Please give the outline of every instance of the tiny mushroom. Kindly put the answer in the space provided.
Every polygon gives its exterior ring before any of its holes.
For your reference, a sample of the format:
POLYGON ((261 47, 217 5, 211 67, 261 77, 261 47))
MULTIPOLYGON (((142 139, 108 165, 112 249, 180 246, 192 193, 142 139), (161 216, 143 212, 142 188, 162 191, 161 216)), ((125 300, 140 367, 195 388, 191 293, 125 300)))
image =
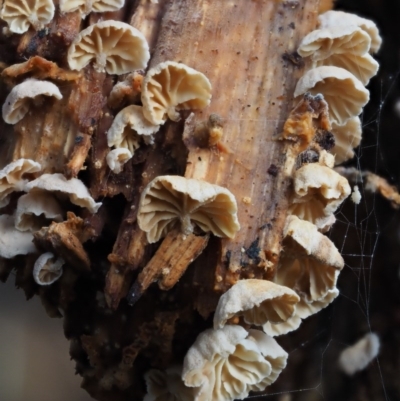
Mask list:
POLYGON ((49 23, 54 16, 55 8, 54 4, 52 0, 5 0, 0 14, 0 18, 8 23, 10 31, 14 33, 21 34, 27 31, 31 25, 37 30, 43 29, 45 25, 49 23))
POLYGON ((21 231, 38 231, 41 227, 49 225, 50 221, 62 221, 63 215, 63 211, 61 207, 54 197, 51 194, 44 191, 32 191, 22 196, 18 199, 17 206, 15 213, 15 227, 21 231))
POLYGON ((300 299, 298 295, 292 290, 288 288, 266 280, 249 279, 239 281, 235 284, 226 292, 221 297, 214 315, 214 329, 222 328, 228 320, 236 316, 243 316, 245 322, 249 324, 261 326, 268 321, 277 324, 285 321, 294 315, 296 306, 300 299))
POLYGON ((29 180, 23 176, 35 173, 41 170, 41 165, 33 160, 21 158, 9 164, 3 168, 0 172, 0 208, 5 206, 9 203, 9 199, 8 195, 15 191, 24 191, 25 187, 29 180))
POLYGON ((98 71, 118 75, 146 68, 150 56, 148 44, 143 34, 135 28, 123 22, 111 20, 107 20, 91 25, 80 32, 71 45, 68 51, 68 62, 71 69, 76 70, 80 70, 94 60, 94 68, 98 71))
POLYGON ((70 202, 81 207, 87 208, 92 213, 96 213, 102 203, 96 203, 90 194, 87 188, 82 181, 76 178, 72 178, 68 180, 66 178, 63 174, 57 173, 55 174, 44 174, 35 180, 26 185, 26 191, 45 191, 52 192, 56 194, 64 194, 69 197, 70 202))
POLYGON ((148 243, 156 242, 174 228, 180 226, 182 234, 189 234, 193 232, 193 223, 205 232, 210 232, 219 237, 233 238, 240 227, 237 217, 237 204, 234 195, 227 189, 204 181, 176 176, 159 176, 150 182, 143 191, 140 200, 138 214, 138 223, 140 228, 147 233, 148 243))
POLYGON ((334 66, 343 68, 350 72, 365 85, 367 85, 371 77, 377 73, 379 65, 368 53, 371 44, 371 40, 368 34, 364 31, 356 26, 334 26, 323 29, 315 30, 308 34, 302 41, 298 49, 298 53, 303 57, 311 57, 313 68, 321 66, 334 66))
POLYGON ((34 265, 33 272, 33 277, 36 283, 40 285, 49 285, 53 283, 58 280, 61 276, 63 272, 62 266, 66 263, 62 258, 56 258, 54 254, 50 252, 47 252, 39 256, 34 265))
POLYGON ((142 88, 142 95, 143 111, 146 118, 152 123, 156 125, 160 125, 164 123, 168 117, 174 121, 180 120, 179 110, 194 109, 201 109, 209 105, 211 98, 211 83, 205 75, 198 71, 181 63, 170 61, 166 61, 155 66, 148 71, 143 81, 142 88))
POLYGON ((123 169, 125 163, 129 161, 132 157, 132 154, 128 149, 124 148, 117 148, 108 152, 106 159, 108 165, 111 171, 112 171, 116 174, 119 174, 123 169))
POLYGON ((312 163, 304 165, 294 173, 294 194, 290 208, 290 213, 299 217, 300 219, 308 221, 314 224, 320 229, 327 229, 327 222, 332 220, 331 217, 344 200, 350 195, 351 189, 346 178, 342 176, 330 168, 317 163, 312 163))
POLYGON ((57 86, 48 81, 43 81, 31 78, 26 80, 20 84, 16 85, 11 91, 7 97, 2 107, 2 114, 4 121, 10 124, 15 124, 22 119, 33 105, 39 106, 42 104, 44 96, 53 97, 57 99, 62 99, 62 95, 57 86))
POLYGON ((100 12, 98 13, 116 11, 123 7, 125 0, 69 0, 60 0, 59 3, 61 11, 65 13, 73 12, 78 11, 81 13, 81 17, 84 18, 91 12, 100 12))
POLYGON ((322 66, 310 70, 303 75, 299 80, 296 86, 294 96, 297 97, 308 92, 314 95, 321 93, 324 97, 329 106, 329 117, 331 121, 339 124, 343 124, 350 118, 360 114, 364 105, 369 101, 369 92, 357 78, 353 74, 342 68, 331 66, 322 66))
POLYGON ((243 327, 236 325, 226 325, 221 329, 215 330, 209 329, 201 333, 185 356, 182 374, 182 378, 186 386, 195 388, 194 401, 232 401, 236 399, 243 399, 247 397, 250 391, 261 391, 274 382, 286 365, 288 355, 273 338, 258 330, 252 330, 246 331, 243 327))
POLYGON ((330 10, 318 16, 319 27, 322 29, 332 27, 337 27, 346 28, 350 26, 355 26, 360 28, 364 31, 369 35, 371 39, 371 43, 370 52, 375 54, 379 49, 382 43, 382 39, 379 34, 379 31, 376 25, 373 21, 360 17, 355 14, 338 11, 334 11, 330 10))

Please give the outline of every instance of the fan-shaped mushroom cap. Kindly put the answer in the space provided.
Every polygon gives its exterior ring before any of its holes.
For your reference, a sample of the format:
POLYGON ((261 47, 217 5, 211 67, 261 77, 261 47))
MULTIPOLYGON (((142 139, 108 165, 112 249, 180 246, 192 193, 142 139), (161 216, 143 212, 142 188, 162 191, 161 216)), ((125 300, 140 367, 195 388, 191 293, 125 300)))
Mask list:
POLYGON ((382 43, 382 39, 379 34, 379 31, 376 25, 373 21, 360 17, 355 14, 338 11, 334 11, 330 10, 318 16, 319 26, 322 30, 323 28, 336 27, 340 27, 342 28, 352 26, 360 27, 363 30, 369 35, 371 39, 371 43, 370 52, 375 54, 379 49, 382 43))
POLYGON ((149 183, 142 193, 139 206, 138 217, 138 223, 140 228, 147 233, 148 243, 156 242, 179 224, 183 233, 188 234, 193 231, 192 222, 198 226, 205 232, 211 231, 215 236, 233 238, 240 227, 237 217, 237 207, 236 200, 232 193, 225 188, 202 181, 178 176, 159 176, 149 183))
POLYGON ((12 258, 18 255, 24 255, 36 252, 36 248, 33 242, 33 237, 32 233, 28 232, 22 232, 16 229, 14 225, 14 216, 4 214, 0 216, 0 256, 8 259, 12 258))
POLYGON ((296 97, 308 92, 314 95, 321 93, 329 105, 329 114, 331 122, 335 122, 338 124, 343 124, 350 118, 360 114, 364 105, 369 101, 369 92, 363 85, 354 75, 342 68, 330 66, 322 66, 310 70, 303 75, 297 83, 294 95, 296 97))
POLYGON ((142 33, 128 24, 118 21, 109 20, 96 23, 81 31, 69 48, 68 55, 68 62, 71 69, 76 70, 80 70, 94 60, 94 66, 97 71, 120 75, 126 73, 136 70, 146 68, 150 56, 148 44, 142 33))
POLYGON ((36 283, 40 285, 49 285, 53 283, 60 278, 63 272, 62 266, 66 263, 62 258, 56 258, 54 254, 50 252, 47 252, 39 256, 34 265, 33 272, 33 277, 36 283))
POLYGON ((301 299, 293 290, 266 280, 249 279, 239 281, 235 284, 226 292, 221 297, 214 315, 214 329, 222 328, 228 320, 235 316, 243 316, 246 323, 261 326, 268 321, 275 323, 280 323, 286 321, 294 314, 297 302, 301 299))
POLYGON ((316 226, 306 221, 300 219, 296 216, 290 215, 287 219, 284 231, 284 240, 283 242, 284 250, 281 256, 274 282, 286 286, 294 290, 303 298, 308 302, 320 300, 325 296, 327 292, 335 287, 339 271, 343 268, 344 264, 343 258, 333 243, 325 236, 318 231, 316 226))
POLYGON ((200 334, 185 356, 182 377, 187 387, 196 387, 194 401, 230 401, 236 399, 243 399, 248 396, 250 391, 262 391, 267 386, 273 383, 286 365, 287 354, 273 338, 258 330, 246 330, 240 326, 225 325, 222 329, 216 330, 209 329, 200 334))
POLYGON ((313 31, 306 36, 302 41, 298 49, 298 53, 303 57, 311 57, 313 68, 320 66, 333 66, 343 68, 350 72, 366 86, 369 81, 378 71, 379 65, 368 53, 371 44, 371 40, 368 34, 361 29, 353 25, 354 26, 337 26, 313 31))
POLYGON ((25 187, 29 180, 23 178, 25 174, 31 174, 37 172, 41 170, 41 165, 33 160, 27 159, 19 159, 4 167, 0 172, 0 207, 3 207, 7 205, 9 201, 8 195, 15 191, 21 191, 25 190, 25 187))
POLYGON ((344 125, 339 125, 332 121, 332 132, 335 137, 335 146, 331 151, 335 156, 335 165, 340 164, 354 157, 354 148, 358 147, 361 141, 362 135, 362 129, 361 122, 359 117, 353 117, 346 121, 344 125))
POLYGON ((116 11, 123 7, 125 0, 69 0, 60 0, 59 3, 61 11, 66 13, 78 11, 81 13, 82 19, 91 12, 109 12, 116 11))
POLYGON ((106 160, 110 170, 117 174, 119 174, 123 169, 124 164, 131 159, 133 155, 132 154, 128 149, 124 148, 117 148, 110 151, 109 152, 106 157, 106 160))
MULTIPOLYGON (((151 144, 155 141, 153 135, 159 130, 159 126, 152 124, 145 119, 141 106, 131 105, 120 111, 115 118, 107 134, 108 146, 118 148, 126 148, 130 153, 130 157, 127 159, 128 153, 118 153, 118 162, 121 163, 121 156, 124 156, 123 160, 125 162, 131 158, 140 145, 140 138, 147 144, 151 144)), ((114 160, 110 159, 111 162, 115 160, 115 156, 113 156, 114 160)))
POLYGON ((18 198, 17 207, 15 214, 15 227, 21 231, 38 231, 42 226, 48 225, 49 221, 62 221, 63 211, 62 209, 56 200, 50 193, 39 191, 33 191, 18 198))
POLYGON ((71 203, 88 209, 92 213, 96 213, 102 203, 96 203, 90 195, 88 190, 81 180, 74 178, 67 180, 64 175, 58 173, 54 174, 44 174, 35 180, 26 185, 26 191, 37 190, 42 190, 55 193, 59 193, 67 195, 71 203))
POLYGON ((152 369, 146 372, 145 377, 147 393, 143 401, 193 401, 194 395, 194 389, 190 387, 185 386, 181 377, 182 367, 178 366, 174 366, 163 371, 152 369))
POLYGON ((15 124, 22 119, 29 110, 32 104, 40 104, 43 96, 55 97, 57 99, 62 99, 62 95, 57 86, 50 82, 37 80, 32 78, 26 80, 20 84, 16 85, 11 91, 7 97, 2 107, 2 111, 3 119, 9 124, 15 124))
POLYGON ((346 178, 345 178, 330 168, 316 163, 310 163, 303 166, 296 171, 294 175, 294 195, 290 209, 290 213, 299 217, 300 219, 308 221, 314 224, 320 229, 326 227, 326 223, 341 204, 351 193, 351 189, 346 178))
POLYGON ((171 61, 167 61, 159 64, 148 71, 142 85, 142 95, 143 111, 146 118, 155 125, 160 125, 164 123, 168 117, 174 121, 178 121, 180 117, 177 111, 188 109, 201 109, 209 105, 211 98, 211 83, 205 75, 198 71, 183 64, 171 61))
POLYGON ((0 18, 7 22, 11 31, 18 34, 21 34, 28 31, 30 24, 37 30, 41 29, 54 18, 55 7, 52 0, 5 0, 0 14, 0 18))

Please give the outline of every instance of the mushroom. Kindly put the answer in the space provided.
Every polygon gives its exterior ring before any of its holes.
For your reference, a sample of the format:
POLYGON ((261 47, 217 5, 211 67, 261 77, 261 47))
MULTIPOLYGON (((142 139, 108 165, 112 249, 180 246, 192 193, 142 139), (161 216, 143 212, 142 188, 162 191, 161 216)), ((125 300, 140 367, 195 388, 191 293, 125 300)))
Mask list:
POLYGON ((48 225, 49 221, 62 221, 63 213, 62 209, 54 197, 50 193, 39 191, 31 191, 31 192, 22 196, 18 199, 17 206, 15 213, 15 227, 21 231, 37 231, 42 227, 48 225))
POLYGON ((9 203, 9 199, 8 195, 15 191, 24 191, 25 187, 28 182, 28 179, 24 178, 25 175, 32 174, 41 170, 41 165, 33 160, 21 158, 9 164, 3 168, 0 172, 0 208, 5 206, 9 203))
POLYGON ((350 26, 355 26, 360 28, 364 31, 369 35, 371 39, 371 43, 370 52, 375 54, 379 49, 382 43, 382 39, 379 34, 379 31, 376 25, 373 21, 360 17, 355 14, 338 11, 334 11, 330 10, 318 16, 319 27, 322 29, 324 28, 335 27, 339 27, 345 29, 350 26))
POLYGON ((355 117, 348 119, 342 126, 332 121, 332 132, 335 137, 335 146, 331 151, 335 156, 335 164, 340 164, 354 157, 354 148, 358 147, 361 141, 362 135, 362 129, 361 122, 359 117, 355 117))
POLYGON ((87 208, 92 213, 96 213, 102 203, 96 203, 90 195, 88 190, 81 180, 74 178, 67 180, 63 174, 57 173, 55 174, 44 174, 35 180, 26 185, 26 191, 37 191, 39 190, 62 194, 66 195, 69 198, 70 202, 81 207, 87 208))
POLYGON ((184 359, 182 378, 186 386, 195 387, 194 401, 232 401, 236 399, 243 399, 247 397, 250 391, 261 391, 274 382, 286 365, 288 355, 273 338, 258 330, 252 330, 246 331, 243 327, 236 325, 226 325, 221 329, 215 330, 209 329, 201 333, 188 351, 184 359))
POLYGON ((122 8, 126 0, 64 0, 60 0, 59 5, 62 12, 66 13, 78 11, 81 13, 81 17, 84 18, 91 12, 96 12, 100 13, 105 12, 111 12, 116 11, 122 8))
POLYGON ((128 24, 119 21, 107 20, 92 25, 80 32, 71 45, 68 51, 68 62, 71 69, 76 70, 80 70, 94 60, 94 67, 97 71, 120 75, 126 73, 136 70, 146 68, 150 56, 148 44, 143 34, 139 31, 128 24))
POLYGON ((156 242, 174 228, 180 226, 181 232, 186 235, 193 232, 193 223, 205 232, 210 232, 219 237, 233 238, 240 227, 237 217, 237 206, 235 198, 231 192, 225 188, 199 180, 186 178, 178 176, 159 176, 150 182, 143 191, 140 200, 137 220, 140 228, 147 233, 147 239, 150 244, 156 242))
MULTIPOLYGON (((129 153, 118 153, 118 160, 119 164, 124 163, 132 157, 135 151, 139 148, 141 138, 145 144, 152 144, 154 140, 153 134, 159 130, 159 126, 150 123, 145 119, 141 106, 132 105, 125 108, 118 113, 107 133, 108 147, 123 148, 129 151, 129 153)), ((115 156, 110 160, 115 166, 115 156)), ((113 169, 108 162, 109 167, 115 172, 113 169)))
POLYGON ((144 72, 142 71, 135 71, 127 75, 123 81, 117 83, 112 89, 108 97, 107 102, 108 106, 113 109, 121 108, 125 104, 130 104, 135 103, 140 100, 141 88, 142 82, 144 78, 143 76, 144 72))
POLYGON ((33 237, 32 233, 28 232, 22 232, 16 229, 14 225, 14 216, 4 214, 0 216, 0 257, 10 259, 18 255, 25 255, 30 253, 34 253, 37 251, 35 246, 32 241, 33 237))
POLYGON ((239 281, 220 297, 217 308, 214 315, 214 329, 222 328, 228 320, 236 316, 243 316, 245 322, 252 325, 262 326, 268 321, 275 323, 280 323, 285 321, 291 317, 295 312, 296 305, 300 299, 298 295, 292 290, 288 288, 266 280, 250 279, 239 281))
POLYGON ((143 401, 192 401, 194 397, 194 389, 190 387, 186 387, 183 382, 181 376, 182 370, 182 366, 174 366, 163 371, 152 369, 147 371, 144 377, 145 379, 147 389, 147 393, 143 401))
POLYGON ((57 86, 50 82, 33 79, 26 80, 20 84, 16 85, 11 91, 7 97, 2 107, 2 115, 4 120, 9 124, 15 124, 20 121, 24 117, 31 107, 32 105, 37 106, 41 105, 45 96, 54 97, 59 100, 63 98, 57 86))
POLYGON ((351 189, 346 178, 345 178, 330 168, 316 163, 311 163, 304 165, 294 173, 294 194, 290 208, 290 213, 299 217, 300 219, 308 221, 316 225, 320 229, 327 228, 327 222, 330 221, 333 214, 341 204, 351 193, 351 189))
POLYGON ((128 149, 124 148, 117 148, 112 150, 107 154, 106 159, 108 165, 111 171, 112 171, 116 174, 119 174, 123 169, 124 164, 132 158, 132 154, 128 149))
POLYGON ((308 92, 314 95, 321 93, 324 97, 329 106, 329 116, 331 121, 341 125, 345 123, 349 118, 359 115, 363 107, 369 101, 369 92, 357 78, 353 74, 342 68, 330 66, 322 66, 307 71, 299 80, 296 86, 294 96, 297 97, 308 92))
POLYGON ((201 109, 209 105, 211 98, 211 84, 207 77, 200 72, 181 63, 177 63, 172 61, 166 61, 150 69, 143 80, 141 97, 143 106, 143 112, 145 116, 152 124, 159 125, 163 124, 168 117, 174 121, 180 120, 179 110, 194 109, 201 109))
POLYGON ((308 34, 302 41, 298 49, 298 53, 303 57, 311 57, 312 63, 312 68, 323 66, 334 66, 343 68, 350 72, 365 85, 367 85, 371 77, 377 73, 379 65, 368 53, 371 44, 371 40, 369 36, 366 32, 354 25, 348 26, 333 26, 323 29, 315 30, 308 34))
POLYGON ((43 29, 45 25, 49 23, 54 18, 55 7, 52 0, 5 0, 0 14, 0 18, 7 22, 11 31, 18 34, 21 34, 27 31, 31 25, 37 30, 43 29))
POLYGON ((34 265, 33 272, 33 277, 36 283, 40 285, 49 285, 53 283, 58 280, 61 276, 63 272, 62 266, 66 263, 62 258, 55 258, 54 254, 50 252, 46 252, 39 256, 34 265))

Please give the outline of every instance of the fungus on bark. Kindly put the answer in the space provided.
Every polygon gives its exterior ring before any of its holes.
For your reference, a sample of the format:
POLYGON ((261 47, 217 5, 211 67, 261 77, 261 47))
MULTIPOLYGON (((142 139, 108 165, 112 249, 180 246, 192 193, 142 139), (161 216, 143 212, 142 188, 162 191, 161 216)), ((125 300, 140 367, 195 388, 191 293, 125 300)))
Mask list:
POLYGON ((79 11, 82 18, 85 18, 89 13, 94 12, 99 13, 116 11, 123 7, 125 0, 64 0, 60 0, 59 4, 60 6, 60 10, 65 13, 79 11))
POLYGON ((33 277, 36 283, 40 285, 51 285, 60 278, 63 272, 62 266, 66 263, 61 257, 57 258, 54 254, 50 252, 46 252, 39 256, 34 265, 33 272, 33 277))

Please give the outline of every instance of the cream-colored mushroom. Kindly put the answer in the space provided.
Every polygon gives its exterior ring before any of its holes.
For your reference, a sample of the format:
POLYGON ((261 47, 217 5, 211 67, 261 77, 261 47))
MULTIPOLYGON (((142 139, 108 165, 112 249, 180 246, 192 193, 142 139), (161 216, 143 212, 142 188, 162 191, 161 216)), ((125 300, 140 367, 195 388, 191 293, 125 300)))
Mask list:
POLYGON ((41 192, 46 191, 61 195, 64 194, 69 198, 70 202, 81 207, 87 208, 92 213, 96 213, 102 203, 96 203, 90 194, 87 188, 80 179, 72 178, 67 180, 63 174, 57 173, 55 174, 44 174, 35 180, 26 185, 26 191, 32 191, 41 190, 41 192))
POLYGON ((205 75, 198 71, 184 64, 168 61, 159 64, 148 71, 144 79, 142 86, 142 95, 143 111, 146 118, 152 123, 156 125, 160 125, 164 123, 168 117, 174 121, 178 121, 180 118, 178 111, 180 110, 193 109, 191 110, 201 109, 209 105, 211 98, 211 83, 205 75))
POLYGON ((331 121, 341 125, 345 123, 348 119, 360 114, 364 105, 369 101, 369 92, 357 78, 353 74, 342 68, 330 66, 322 66, 307 71, 299 80, 296 86, 294 96, 296 97, 308 92, 314 95, 321 93, 329 105, 329 117, 331 121))
POLYGON ((290 209, 290 213, 297 216, 301 219, 315 224, 319 229, 323 229, 327 228, 327 222, 332 220, 331 217, 344 200, 350 195, 351 189, 346 178, 345 178, 330 168, 316 163, 311 163, 304 165, 294 173, 294 193, 290 209))
POLYGON ((102 13, 103 12, 109 12, 116 11, 123 7, 125 0, 62 0, 59 1, 60 10, 65 13, 79 11, 84 19, 89 13, 94 12, 102 13))
POLYGON ((21 231, 36 231, 44 226, 48 226, 51 221, 55 221, 59 222, 62 221, 63 215, 63 211, 61 207, 54 197, 49 192, 44 192, 37 190, 39 191, 33 191, 20 197, 17 203, 17 207, 15 213, 15 227, 21 231))
POLYGON ((225 188, 202 181, 178 176, 159 176, 149 183, 143 191, 140 200, 138 215, 138 223, 140 228, 147 233, 147 238, 150 244, 156 242, 174 228, 180 227, 182 233, 189 234, 193 231, 193 224, 205 232, 210 232, 219 237, 233 238, 240 227, 237 217, 237 207, 236 200, 232 193, 225 188))
POLYGON ((339 125, 332 121, 332 132, 335 137, 335 145, 331 151, 335 156, 335 165, 340 164, 354 157, 354 148, 358 147, 361 141, 362 135, 362 129, 361 122, 359 117, 354 117, 347 120, 344 125, 339 125))
POLYGON ((117 83, 112 89, 108 97, 107 102, 108 106, 113 109, 121 108, 125 104, 133 104, 140 100, 141 86, 143 79, 144 79, 142 71, 135 71, 127 75, 123 81, 117 83))
POLYGON ((368 53, 372 41, 366 32, 354 25, 348 26, 334 26, 323 29, 315 30, 308 34, 302 41, 298 49, 298 53, 303 57, 311 57, 312 63, 312 68, 323 66, 331 66, 340 67, 350 72, 366 86, 369 81, 378 71, 379 65, 368 53))
POLYGON ((33 160, 27 159, 19 159, 4 167, 0 172, 0 207, 6 206, 9 202, 9 196, 12 192, 17 191, 24 191, 25 187, 28 182, 27 175, 35 173, 41 170, 41 165, 33 160))
POLYGON ((33 237, 32 233, 28 232, 22 232, 16 229, 14 223, 14 216, 4 214, 0 216, 0 257, 10 259, 18 255, 25 255, 30 253, 34 253, 37 251, 35 246, 33 242, 33 237))
POLYGON ((131 152, 127 149, 125 148, 117 148, 108 152, 106 159, 108 165, 111 171, 112 171, 117 174, 119 174, 123 169, 125 163, 129 161, 132 157, 133 156, 131 152))
POLYGON ((182 371, 182 366, 174 366, 163 371, 152 369, 147 371, 144 377, 146 382, 147 393, 143 401, 193 401, 194 395, 194 388, 185 386, 181 377, 182 371))
POLYGON ((322 29, 332 27, 337 27, 346 28, 350 26, 355 26, 360 28, 366 32, 370 37, 371 41, 370 53, 376 53, 379 49, 382 43, 382 39, 379 34, 379 31, 376 25, 373 21, 357 16, 356 14, 339 11, 334 11, 330 10, 318 16, 319 27, 322 29))
POLYGON ((7 22, 11 31, 18 34, 21 34, 27 31, 31 25, 37 30, 43 29, 45 25, 49 23, 54 18, 55 7, 52 0, 4 0, 3 7, 0 14, 0 18, 7 22))
POLYGON ((240 326, 225 325, 222 329, 214 330, 210 329, 200 334, 184 358, 182 377, 186 386, 195 387, 195 394, 194 401, 232 401, 236 399, 243 399, 247 397, 250 391, 261 391, 274 382, 286 365, 287 354, 273 338, 258 330, 247 330, 240 326))
POLYGON ((66 263, 62 258, 56 258, 54 254, 50 252, 47 252, 39 256, 34 265, 33 272, 33 277, 36 283, 40 285, 49 285, 53 283, 58 280, 61 276, 63 272, 62 266, 66 263))
POLYGON ((136 70, 146 68, 150 56, 148 44, 143 34, 139 31, 128 24, 119 21, 107 20, 92 25, 80 32, 71 45, 68 52, 68 62, 71 69, 76 70, 80 70, 94 60, 94 68, 101 73, 105 71, 110 74, 124 74, 136 70))
POLYGON ((298 295, 292 290, 288 288, 266 280, 249 279, 239 281, 220 297, 217 308, 214 315, 214 329, 222 328, 228 320, 236 316, 243 316, 245 322, 253 325, 262 326, 268 321, 275 323, 281 323, 289 319, 295 312, 296 305, 300 299, 298 295))
POLYGON ((13 88, 7 97, 2 107, 2 115, 4 120, 9 124, 15 124, 23 118, 32 106, 41 106, 45 96, 49 97, 53 97, 57 99, 62 99, 62 95, 57 86, 50 82, 46 81, 42 81, 35 79, 28 79, 13 88))
MULTIPOLYGON (((119 161, 120 165, 122 161, 126 162, 133 156, 135 152, 140 146, 140 142, 142 141, 146 144, 152 144, 154 141, 154 135, 159 129, 159 125, 153 125, 145 119, 141 106, 132 105, 125 108, 118 113, 107 133, 108 147, 123 148, 129 151, 131 157, 127 158, 128 153, 119 153, 118 163, 119 161)), ((111 167, 109 163, 108 166, 115 172, 111 167)), ((114 158, 111 162, 115 161, 115 157, 114 158)))
POLYGON ((318 163, 323 166, 330 167, 328 168, 333 168, 335 164, 335 156, 329 153, 325 150, 322 150, 320 153, 318 163))

